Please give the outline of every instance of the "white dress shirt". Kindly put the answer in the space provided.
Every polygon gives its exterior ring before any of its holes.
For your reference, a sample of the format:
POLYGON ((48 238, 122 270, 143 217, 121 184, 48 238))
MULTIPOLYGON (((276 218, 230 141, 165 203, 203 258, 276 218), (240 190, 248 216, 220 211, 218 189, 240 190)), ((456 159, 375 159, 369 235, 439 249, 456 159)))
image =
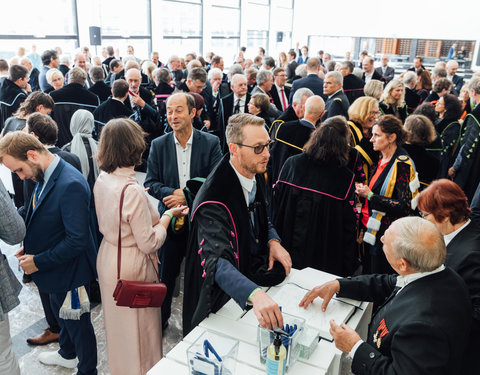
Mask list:
POLYGON ((252 191, 254 183, 254 178, 250 179, 242 175, 238 172, 230 160, 229 162, 231 166, 235 172, 239 180, 242 187, 242 190, 244 194, 245 200, 245 202, 247 206, 249 205, 248 200, 248 194, 252 191))
POLYGON ((367 74, 365 71, 365 83, 367 83, 372 79, 374 71, 373 70, 371 74, 367 74))
POLYGON ((191 155, 193 136, 193 129, 191 135, 187 141, 185 149, 184 149, 174 134, 174 138, 175 146, 176 148, 177 164, 179 179, 180 188, 184 188, 186 186, 186 182, 190 179, 190 169, 191 155))
POLYGON ((237 113, 245 113, 245 108, 246 96, 245 94, 242 98, 238 98, 235 93, 234 96, 233 109, 232 114, 235 110, 235 108, 237 104, 238 99, 240 99, 239 112, 237 113))

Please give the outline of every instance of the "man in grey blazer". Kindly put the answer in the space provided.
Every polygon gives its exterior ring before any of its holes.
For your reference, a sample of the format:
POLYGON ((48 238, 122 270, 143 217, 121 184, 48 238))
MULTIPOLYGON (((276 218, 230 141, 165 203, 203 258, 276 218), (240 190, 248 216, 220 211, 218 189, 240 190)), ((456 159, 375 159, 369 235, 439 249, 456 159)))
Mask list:
POLYGON ((389 61, 389 57, 386 54, 382 55, 381 62, 382 66, 376 68, 375 71, 384 79, 386 83, 390 82, 394 77, 395 73, 395 69, 392 67, 388 66, 389 61))
MULTIPOLYGON (((185 204, 184 189, 188 180, 197 177, 206 178, 220 160, 222 156, 219 138, 210 134, 193 128, 192 121, 196 113, 194 100, 192 96, 186 93, 178 93, 169 97, 167 101, 167 119, 172 131, 156 139, 152 142, 147 164, 147 173, 144 185, 148 190, 149 194, 158 199, 159 203, 158 209, 161 215, 167 208, 185 204)), ((162 307, 162 319, 163 329, 167 326, 171 311, 171 304, 175 281, 179 274, 182 261, 185 255, 186 242, 188 235, 187 224, 181 233, 168 232, 167 239, 159 252, 160 264, 160 275, 167 288, 167 294, 162 307)))

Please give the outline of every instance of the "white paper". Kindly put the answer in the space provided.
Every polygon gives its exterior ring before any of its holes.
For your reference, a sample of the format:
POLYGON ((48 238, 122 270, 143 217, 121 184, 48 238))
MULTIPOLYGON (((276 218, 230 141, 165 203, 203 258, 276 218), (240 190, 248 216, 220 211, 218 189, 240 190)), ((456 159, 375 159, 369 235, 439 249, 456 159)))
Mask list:
POLYGON ((283 312, 306 319, 306 325, 319 331, 321 337, 331 340, 332 338, 329 332, 330 326, 329 322, 332 318, 338 324, 345 323, 354 311, 355 307, 351 305, 335 299, 330 301, 325 312, 321 311, 322 298, 317 298, 307 309, 297 306, 308 291, 293 284, 286 284, 280 288, 272 297, 282 308, 283 312))

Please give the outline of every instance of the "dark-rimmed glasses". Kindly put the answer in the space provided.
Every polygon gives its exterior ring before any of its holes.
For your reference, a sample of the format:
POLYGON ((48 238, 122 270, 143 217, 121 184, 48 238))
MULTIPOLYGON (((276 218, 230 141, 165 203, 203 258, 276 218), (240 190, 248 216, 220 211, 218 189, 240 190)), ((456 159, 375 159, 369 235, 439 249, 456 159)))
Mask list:
POLYGON ((263 145, 252 146, 238 143, 236 143, 237 145, 246 147, 251 148, 253 149, 255 154, 262 154, 265 148, 270 149, 271 145, 275 142, 273 140, 269 140, 268 143, 267 143, 263 145))

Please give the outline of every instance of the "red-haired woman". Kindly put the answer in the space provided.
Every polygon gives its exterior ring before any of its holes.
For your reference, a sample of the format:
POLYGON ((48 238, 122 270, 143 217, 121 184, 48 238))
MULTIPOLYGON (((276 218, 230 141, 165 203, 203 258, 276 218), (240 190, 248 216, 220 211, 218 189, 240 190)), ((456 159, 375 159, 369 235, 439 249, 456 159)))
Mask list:
POLYGON ((439 230, 444 236, 445 243, 447 247, 447 253, 445 265, 455 270, 464 280, 469 290, 473 308, 472 312, 473 316, 470 340, 465 354, 464 367, 460 373, 465 374, 477 373, 480 366, 480 360, 477 352, 480 345, 480 227, 469 219, 471 211, 468 205, 467 197, 458 185, 448 179, 441 179, 435 181, 418 196, 418 207, 422 217, 436 225, 439 230))

